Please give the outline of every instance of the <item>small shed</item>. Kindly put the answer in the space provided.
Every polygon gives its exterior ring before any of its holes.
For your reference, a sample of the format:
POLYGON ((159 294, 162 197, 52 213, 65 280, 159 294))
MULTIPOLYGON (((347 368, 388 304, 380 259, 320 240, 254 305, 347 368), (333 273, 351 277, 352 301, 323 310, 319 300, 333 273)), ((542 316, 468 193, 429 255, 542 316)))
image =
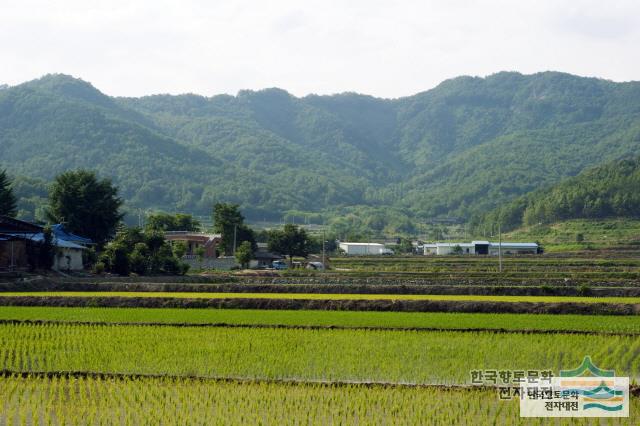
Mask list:
POLYGON ((255 268, 259 269, 264 268, 271 268, 273 261, 282 259, 284 256, 264 250, 258 249, 254 254, 254 259, 251 260, 249 264, 250 268, 255 268))

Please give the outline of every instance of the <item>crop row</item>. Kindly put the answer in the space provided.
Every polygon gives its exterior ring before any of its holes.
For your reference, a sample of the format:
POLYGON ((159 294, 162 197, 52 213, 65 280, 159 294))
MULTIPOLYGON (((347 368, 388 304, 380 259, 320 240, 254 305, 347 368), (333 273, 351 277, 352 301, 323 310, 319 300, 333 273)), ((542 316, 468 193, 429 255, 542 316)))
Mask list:
MULTIPOLYGON (((499 401, 495 391, 455 389, 392 387, 350 385, 344 386, 326 385, 222 382, 169 378, 140 378, 134 379, 55 377, 0 377, 0 423, 7 425, 46 424, 120 424, 135 425, 152 424, 173 425, 200 424, 204 425, 263 424, 295 425, 304 424, 404 424, 411 425, 434 424, 491 424, 512 425, 521 424, 517 400, 499 401)), ((632 398, 631 416, 618 424, 637 424, 637 414, 640 410, 639 398, 632 398)), ((574 424, 590 424, 584 419, 575 419, 574 424)), ((526 424, 546 424, 540 419, 526 424)))
POLYGON ((70 371, 153 374, 207 377, 382 382, 398 383, 459 384, 468 382, 471 369, 549 369, 554 370, 575 368, 587 354, 599 365, 636 380, 640 377, 640 340, 635 336, 501 333, 479 332, 438 332, 328 329, 229 328, 54 324, 0 324, 0 369, 19 372, 43 371, 50 372, 70 371))
POLYGON ((521 331, 578 331, 600 333, 619 333, 640 334, 640 316, 557 315, 458 313, 325 311, 317 310, 266 310, 244 309, 182 309, 160 308, 156 309, 134 308, 76 308, 54 307, 1 307, 0 312, 0 320, 9 321, 48 321, 122 323, 211 324, 281 326, 297 326, 418 329, 487 329, 521 331))

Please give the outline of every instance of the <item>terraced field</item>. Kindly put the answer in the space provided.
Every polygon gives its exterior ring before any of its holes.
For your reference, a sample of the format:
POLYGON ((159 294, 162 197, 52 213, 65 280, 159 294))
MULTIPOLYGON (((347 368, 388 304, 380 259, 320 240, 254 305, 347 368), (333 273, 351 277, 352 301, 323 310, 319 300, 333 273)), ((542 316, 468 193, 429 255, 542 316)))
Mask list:
POLYGON ((331 259, 333 267, 339 269, 341 273, 392 275, 408 277, 424 277, 497 280, 507 278, 527 280, 563 279, 568 278, 585 282, 608 280, 625 281, 640 279, 640 251, 636 249, 627 251, 602 251, 536 256, 506 256, 503 260, 503 272, 499 273, 498 259, 494 257, 468 256, 417 256, 395 257, 336 257, 331 259))
POLYGON ((166 327, 143 325, 10 324, 0 324, 0 369, 13 372, 100 372, 219 378, 321 381, 335 381, 463 385, 469 382, 469 371, 475 369, 493 369, 558 370, 568 365, 577 367, 585 354, 589 354, 600 363, 635 379, 640 379, 640 340, 635 336, 555 334, 538 334, 474 332, 381 330, 324 330, 318 329, 166 327))
MULTIPOLYGON (((271 285, 260 279, 228 277, 231 284, 218 284, 231 291, 210 292, 206 284, 172 283, 77 282, 29 287, 31 291, 15 291, 16 285, 0 285, 0 424, 474 424, 547 424, 541 421, 521 421, 517 400, 502 401, 496 388, 470 385, 472 370, 558 370, 576 368, 587 354, 600 366, 630 377, 635 386, 640 380, 640 297, 633 296, 634 282, 618 278, 602 282, 602 288, 628 295, 616 297, 504 295, 505 286, 477 283, 469 284, 489 294, 450 294, 465 286, 449 287, 451 281, 430 280, 428 284, 405 283, 399 274, 393 280, 393 287, 384 287, 384 276, 330 275, 330 292, 323 293, 316 276, 275 277, 271 285), (468 312, 390 312, 400 305, 405 310, 421 309, 423 303, 455 310, 456 305, 472 309, 468 312), (414 294, 417 285, 437 286, 446 294, 414 294), (254 301, 261 309, 246 309, 243 301, 254 301), (600 310, 616 315, 589 315, 600 310), (114 300, 126 307, 107 307, 114 300), (224 309, 236 303, 245 309, 224 309), (303 293, 306 284, 315 291, 303 293), (508 313, 515 305, 524 309, 508 313), (375 293, 380 288, 394 293, 375 293), (567 309, 578 314, 562 314, 567 309), (72 288, 77 291, 53 291, 72 288)), ((631 397, 631 417, 614 424, 638 424, 639 397, 631 397)), ((600 424, 586 419, 571 419, 562 424, 600 424)), ((630 272, 619 271, 620 263, 614 263, 612 274, 637 273, 629 262, 630 272)), ((552 291, 570 291, 572 286, 560 284, 552 291)), ((582 293, 596 294, 600 284, 595 284, 582 293)))
POLYGON ((506 314, 415 312, 381 312, 298 310, 212 309, 78 308, 56 307, 0 307, 0 321, 64 322, 130 324, 159 324, 233 326, 323 327, 343 328, 435 329, 474 330, 537 331, 550 332, 557 331, 640 335, 640 316, 562 315, 528 314, 506 314))
MULTIPOLYGON (((470 424, 481 425, 490 424, 511 425, 520 424, 518 400, 497 401, 495 391, 478 389, 417 388, 397 386, 330 385, 271 383, 245 383, 176 378, 113 378, 39 377, 16 377, 0 378, 0 424, 103 424, 107 412, 110 423, 135 425, 150 424, 176 425, 199 424, 259 425, 344 424, 377 425, 382 424, 470 424)), ((639 399, 633 399, 631 412, 640 410, 639 399)), ((617 424, 632 425, 635 419, 625 419, 617 424)), ((574 424, 590 424, 585 419, 574 424)))
POLYGON ((493 295, 489 296, 479 295, 447 295, 385 294, 301 293, 219 293, 193 292, 138 292, 134 291, 114 292, 101 291, 97 292, 85 291, 87 292, 1 292, 0 296, 9 297, 100 297, 104 298, 113 297, 204 299, 280 299, 303 300, 418 300, 506 302, 518 303, 522 302, 545 303, 603 303, 626 304, 640 304, 640 297, 583 297, 561 296, 511 296, 493 295))

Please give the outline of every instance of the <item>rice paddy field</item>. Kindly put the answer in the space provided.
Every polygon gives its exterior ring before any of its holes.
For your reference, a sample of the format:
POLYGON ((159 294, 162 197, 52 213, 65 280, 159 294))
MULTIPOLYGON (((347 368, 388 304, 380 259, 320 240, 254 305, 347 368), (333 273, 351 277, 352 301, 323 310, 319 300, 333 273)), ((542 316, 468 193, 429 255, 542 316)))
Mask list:
MULTIPOLYGON (((497 401, 495 391, 482 390, 379 386, 269 383, 259 382, 235 382, 177 378, 138 378, 32 377, 8 377, 1 379, 0 394, 0 424, 115 424, 136 425, 151 424, 174 425, 196 424, 207 425, 258 425, 343 424, 377 425, 384 424, 438 425, 461 424, 488 425, 549 424, 541 419, 522 422, 518 415, 518 401, 497 401)), ((633 419, 625 419, 614 424, 633 425, 633 419)), ((575 419, 574 424, 594 424, 584 419, 575 419)), ((636 398, 631 408, 636 412, 640 407, 636 398)))
POLYGON ((306 329, 203 327, 165 327, 141 325, 28 324, 1 324, 0 329, 0 369, 11 372, 108 372, 112 373, 246 379, 322 381, 460 385, 468 384, 469 372, 474 369, 491 369, 558 370, 567 365, 579 365, 585 353, 612 369, 637 381, 640 377, 640 339, 636 336, 504 333, 394 330, 310 330, 306 329))
POLYGON ((301 300, 403 300, 418 301, 422 300, 445 301, 474 301, 497 302, 510 302, 559 303, 563 302, 580 303, 640 304, 640 297, 591 297, 569 296, 515 296, 493 295, 446 295, 402 294, 389 294, 309 293, 220 293, 192 292, 139 292, 133 291, 111 292, 105 291, 93 292, 89 291, 81 292, 5 292, 0 294, 5 297, 95 297, 106 298, 110 297, 151 298, 204 299, 278 299, 301 300))
MULTIPOLYGON (((342 266, 361 264, 354 273, 300 276, 286 274, 273 278, 283 289, 269 292, 244 291, 242 285, 253 286, 251 278, 228 277, 238 287, 236 292, 211 292, 192 284, 173 285, 163 277, 161 286, 122 283, 91 292, 92 280, 82 284, 87 291, 63 291, 64 284, 16 292, 16 285, 0 287, 0 425, 161 424, 165 425, 400 424, 463 424, 484 425, 549 424, 549 418, 524 419, 519 416, 519 401, 500 399, 500 383, 477 385, 472 382, 472 370, 557 371, 576 368, 588 355, 598 367, 615 370, 618 376, 628 376, 635 390, 640 380, 640 296, 593 297, 585 290, 581 296, 513 296, 495 294, 487 260, 446 260, 454 277, 465 271, 481 277, 488 294, 404 294, 402 273, 392 275, 397 293, 377 293, 367 282, 383 283, 394 258, 385 258, 383 266, 367 266, 372 259, 345 259, 342 266), (529 312, 413 312, 360 310, 363 304, 383 302, 392 304, 425 301, 473 306, 497 301, 496 310, 512 305, 553 306, 551 313, 529 312), (227 309, 222 305, 162 307, 166 300, 239 300, 262 299, 263 309, 227 309), (325 278, 342 286, 331 293, 288 291, 287 283, 318 282, 325 278), (622 307, 610 315, 564 313, 563 306, 605 304, 622 307), (311 300, 319 309, 286 309, 276 303, 285 300, 311 300), (97 307, 93 300, 126 299, 134 305, 126 307, 97 307), (349 280, 356 276, 358 291, 349 292, 349 280), (65 306, 63 301, 75 301, 73 307, 65 306)), ((544 275, 578 274, 592 288, 636 288, 637 260, 620 255, 611 261, 579 257, 510 259, 512 266, 522 269, 523 285, 546 286, 544 275), (586 278, 592 273, 599 279, 586 278)), ((611 420, 580 418, 567 419, 550 424, 640 424, 638 390, 631 397, 629 418, 611 420)), ((425 272, 425 262, 436 266, 435 260, 395 258, 403 266, 411 264, 404 272, 422 274, 441 287, 452 281, 439 280, 433 270, 425 272)))
POLYGON ((640 335, 640 316, 565 315, 525 314, 446 313, 436 312, 376 312, 309 310, 208 309, 182 309, 160 308, 156 309, 134 308, 90 308, 48 307, 20 307, 6 306, 0 308, 0 321, 9 322, 49 322, 131 324, 237 326, 264 326, 302 328, 357 328, 430 330, 434 329, 516 331, 573 332, 640 335))

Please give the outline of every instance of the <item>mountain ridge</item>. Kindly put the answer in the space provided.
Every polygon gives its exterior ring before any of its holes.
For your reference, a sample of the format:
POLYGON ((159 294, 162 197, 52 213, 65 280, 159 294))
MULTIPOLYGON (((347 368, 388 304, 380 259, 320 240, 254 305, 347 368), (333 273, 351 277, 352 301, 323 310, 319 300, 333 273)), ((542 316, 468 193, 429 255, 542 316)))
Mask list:
POLYGON ((107 96, 87 82, 58 73, 0 90, 0 165, 14 175, 46 179, 68 168, 89 167, 113 179, 120 186, 130 208, 177 210, 206 215, 215 200, 241 203, 249 217, 279 217, 288 210, 333 214, 356 205, 368 209, 388 208, 389 213, 421 218, 448 215, 467 217, 488 210, 515 197, 565 178, 599 163, 640 154, 640 82, 619 83, 551 71, 529 75, 503 71, 485 78, 464 76, 446 80, 434 88, 408 97, 385 99, 354 93, 297 97, 280 88, 239 91, 237 95, 153 95, 136 98, 107 96))

